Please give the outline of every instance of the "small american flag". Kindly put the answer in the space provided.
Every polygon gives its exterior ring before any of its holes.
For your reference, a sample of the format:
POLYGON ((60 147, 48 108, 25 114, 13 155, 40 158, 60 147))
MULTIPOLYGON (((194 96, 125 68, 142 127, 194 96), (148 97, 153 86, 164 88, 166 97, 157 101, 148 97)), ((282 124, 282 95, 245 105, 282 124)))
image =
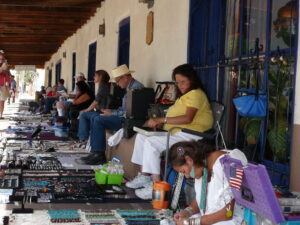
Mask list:
POLYGON ((230 187, 234 188, 238 190, 240 190, 241 184, 242 184, 243 174, 243 168, 231 168, 230 173, 230 187))

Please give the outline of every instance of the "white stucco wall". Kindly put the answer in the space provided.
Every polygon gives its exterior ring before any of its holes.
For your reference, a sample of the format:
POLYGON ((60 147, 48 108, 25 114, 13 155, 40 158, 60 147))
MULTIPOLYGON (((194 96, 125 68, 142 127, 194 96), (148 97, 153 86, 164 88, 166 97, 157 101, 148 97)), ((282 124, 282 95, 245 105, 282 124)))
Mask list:
MULTIPOLYGON (((53 62, 52 73, 52 85, 55 81, 55 65, 57 61, 62 60, 62 78, 66 80, 66 86, 70 91, 72 84, 71 80, 72 68, 72 52, 76 52, 77 56, 76 68, 76 72, 84 72, 87 76, 88 64, 88 45, 97 40, 97 47, 96 70, 100 69, 104 69, 110 72, 117 64, 118 38, 119 22, 130 15, 130 38, 130 69, 135 70, 134 77, 142 82, 147 86, 153 86, 155 80, 171 80, 171 72, 174 67, 187 61, 188 24, 189 10, 189 0, 156 0, 153 8, 148 9, 146 4, 139 3, 139 0, 106 0, 102 7, 98 9, 96 14, 80 29, 72 36, 67 39, 58 50, 45 65, 45 68, 50 68, 53 62), (146 24, 147 16, 150 11, 154 11, 154 39, 150 47, 146 43, 146 24), (104 37, 98 34, 98 25, 103 23, 103 19, 105 19, 106 33, 104 37), (63 59, 62 55, 65 50, 68 56, 63 59)), ((47 84, 47 75, 45 83, 47 84)))

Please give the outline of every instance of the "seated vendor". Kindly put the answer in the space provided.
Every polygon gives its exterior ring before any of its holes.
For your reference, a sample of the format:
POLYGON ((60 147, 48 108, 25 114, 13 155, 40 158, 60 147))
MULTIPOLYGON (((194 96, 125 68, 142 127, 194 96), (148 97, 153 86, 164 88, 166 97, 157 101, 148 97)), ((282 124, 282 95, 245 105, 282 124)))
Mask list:
POLYGON ((95 100, 86 108, 81 111, 81 113, 89 112, 92 111, 100 113, 102 109, 108 108, 107 107, 109 99, 109 90, 110 86, 109 82, 110 78, 109 74, 104 70, 98 70, 95 72, 94 79, 94 83, 99 85, 98 88, 95 100))
MULTIPOLYGON (((112 130, 116 131, 122 128, 122 123, 124 120, 124 116, 126 108, 126 98, 127 94, 126 93, 122 100, 122 105, 119 109, 115 110, 107 109, 102 109, 100 113, 87 112, 82 114, 80 117, 80 121, 79 125, 78 136, 80 140, 87 140, 90 136, 91 146, 91 153, 86 157, 82 157, 78 163, 94 165, 102 164, 106 162, 105 149, 106 151, 106 135, 105 133, 106 129, 112 130)), ((139 89, 145 87, 141 83, 133 78, 131 73, 135 72, 128 69, 127 65, 124 64, 112 70, 112 75, 116 82, 116 84, 122 88, 126 88, 126 90, 135 89, 139 89)))
POLYGON ((77 93, 77 94, 74 100, 69 107, 67 107, 69 110, 69 119, 77 119, 77 118, 79 115, 80 111, 85 109, 89 106, 91 105, 95 98, 94 94, 90 87, 84 81, 80 81, 76 83, 77 93))
MULTIPOLYGON (((78 124, 80 124, 80 119, 82 114, 86 114, 99 115, 102 109, 105 109, 108 103, 109 95, 109 83, 110 77, 106 71, 104 70, 99 70, 95 72, 94 79, 94 83, 99 85, 98 88, 97 95, 96 93, 96 98, 93 97, 94 100, 91 102, 80 104, 79 107, 76 104, 78 102, 75 97, 75 99, 71 105, 69 114, 70 122, 70 135, 71 135, 75 138, 77 138, 78 128, 78 124), (77 117, 79 119, 79 123, 77 119, 77 117), (74 104, 75 101, 75 105, 74 104)), ((61 103, 57 104, 59 113, 60 115, 64 116, 64 110, 69 107, 61 103)), ((92 122, 88 119, 93 117, 90 117, 84 121, 88 123, 88 125, 92 122)), ((80 81, 83 85, 84 81, 80 81)))
POLYGON ((243 211, 235 202, 220 159, 227 154, 232 158, 238 159, 245 165, 247 161, 246 157, 240 150, 236 149, 229 151, 224 151, 216 150, 214 146, 205 143, 200 141, 197 142, 194 141, 190 142, 180 142, 173 145, 169 152, 169 162, 176 171, 184 174, 186 178, 194 178, 195 180, 194 188, 196 193, 196 197, 186 209, 174 215, 174 219, 177 225, 192 224, 199 224, 230 225, 241 224, 243 215, 243 211), (206 190, 201 189, 206 186, 206 190))
MULTIPOLYGON (((180 127, 202 132, 212 128, 213 124, 213 114, 209 102, 196 72, 191 65, 184 64, 177 67, 173 70, 172 78, 176 83, 178 97, 174 105, 169 108, 165 118, 151 118, 147 123, 148 126, 152 128, 162 127, 167 131, 173 127, 180 127)), ((167 138, 164 136, 152 136, 148 137, 138 133, 135 140, 133 155, 131 161, 140 166, 141 173, 131 181, 126 183, 126 187, 137 189, 134 194, 143 199, 151 199, 152 197, 153 182, 159 181, 161 179, 160 174, 160 155, 166 148, 166 144, 167 138)), ((201 139, 201 137, 185 133, 178 129, 173 132, 170 138, 170 145, 171 145, 180 141, 185 141, 201 139)))
POLYGON ((54 86, 50 89, 52 90, 48 92, 45 97, 45 108, 44 113, 50 113, 50 112, 53 108, 53 104, 57 101, 60 95, 61 94, 57 93, 57 88, 58 87, 54 86))
MULTIPOLYGON (((62 88, 61 88, 64 93, 65 94, 61 94, 61 98, 59 100, 56 104, 56 107, 58 112, 58 116, 64 117, 68 115, 65 115, 66 110, 65 109, 69 108, 69 107, 72 103, 74 99, 78 96, 78 90, 75 84, 74 90, 71 93, 67 94, 66 93, 67 90, 62 88)), ((76 83, 81 81, 85 81, 86 80, 84 74, 80 72, 76 74, 74 78, 76 82, 76 83)))
MULTIPOLYGON (((76 82, 76 83, 80 81, 86 81, 85 75, 81 72, 80 72, 76 74, 74 78, 76 82)), ((75 86, 74 89, 71 93, 69 93, 67 97, 70 99, 74 99, 75 98, 77 94, 77 90, 75 86)))

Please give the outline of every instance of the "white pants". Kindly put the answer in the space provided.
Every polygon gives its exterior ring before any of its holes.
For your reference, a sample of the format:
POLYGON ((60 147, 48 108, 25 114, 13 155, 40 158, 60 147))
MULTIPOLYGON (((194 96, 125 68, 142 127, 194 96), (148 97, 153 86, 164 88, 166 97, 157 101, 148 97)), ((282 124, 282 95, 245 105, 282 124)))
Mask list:
MULTIPOLYGON (((166 148, 167 136, 151 136, 149 137, 141 134, 137 134, 135 141, 133 154, 131 161, 134 163, 142 166, 142 172, 147 173, 159 175, 160 173, 160 155, 166 148)), ((187 141, 198 140, 202 139, 201 137, 194 135, 182 132, 178 132, 170 136, 169 146, 171 147, 174 144, 181 141, 187 141)))

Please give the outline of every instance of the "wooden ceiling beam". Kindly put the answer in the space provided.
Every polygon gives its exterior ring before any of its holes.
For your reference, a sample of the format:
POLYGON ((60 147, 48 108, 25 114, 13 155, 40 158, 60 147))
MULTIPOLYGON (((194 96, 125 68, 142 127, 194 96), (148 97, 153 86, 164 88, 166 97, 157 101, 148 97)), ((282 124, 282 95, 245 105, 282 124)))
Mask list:
POLYGON ((24 47, 20 49, 21 45, 19 45, 15 47, 6 46, 5 49, 6 52, 9 52, 9 56, 11 54, 18 53, 23 54, 29 52, 38 53, 49 54, 53 53, 53 47, 60 47, 57 45, 48 45, 50 46, 42 45, 36 45, 24 46, 24 47))
POLYGON ((46 61, 50 59, 51 56, 33 56, 24 55, 20 56, 12 56, 9 58, 8 59, 9 64, 12 65, 16 64, 17 61, 18 63, 22 62, 22 64, 34 65, 37 61, 39 63, 37 64, 42 64, 46 61))
POLYGON ((13 54, 7 57, 9 63, 12 64, 11 62, 14 61, 29 61, 27 60, 32 59, 36 60, 41 61, 40 59, 47 59, 51 56, 50 54, 46 55, 47 54, 43 55, 35 55, 21 54, 15 55, 13 54))
POLYGON ((43 42, 47 43, 56 42, 60 42, 60 43, 66 38, 64 37, 55 37, 47 38, 43 36, 41 37, 29 36, 31 37, 17 36, 16 37, 9 39, 6 37, 0 37, 0 44, 5 42, 18 43, 28 43, 32 42, 37 43, 43 43, 43 42))
POLYGON ((35 17, 36 19, 45 18, 45 19, 50 18, 61 18, 59 19, 68 18, 76 18, 87 19, 91 17, 95 12, 59 12, 55 11, 51 12, 52 11, 44 12, 32 12, 26 11, 20 12, 16 10, 14 11, 5 11, 0 8, 0 12, 1 18, 6 17, 15 16, 13 15, 18 15, 19 20, 20 22, 20 18, 25 19, 26 19, 26 17, 34 18, 35 17))
POLYGON ((24 53, 20 52, 22 53, 18 52, 11 52, 13 53, 9 53, 7 58, 9 58, 7 59, 14 57, 14 58, 31 57, 47 57, 52 55, 49 53, 36 53, 28 52, 24 53))
POLYGON ((4 50, 8 59, 10 64, 31 65, 39 65, 43 68, 45 61, 49 60, 65 40, 76 32, 81 26, 85 24, 88 19, 95 14, 97 8, 100 7, 103 0, 20 0, 0 0, 0 49, 4 50))
POLYGON ((13 22, 15 23, 10 22, 6 22, 4 23, 0 23, 0 30, 3 29, 7 29, 22 28, 26 28, 30 29, 35 28, 41 28, 54 29, 61 29, 74 30, 78 29, 78 23, 70 24, 66 26, 60 24, 54 23, 56 24, 48 24, 45 26, 44 24, 34 23, 22 24, 24 23, 19 23, 13 22))
MULTIPOLYGON (((35 34, 22 34, 22 37, 26 37, 31 38, 29 37, 36 38, 34 37, 39 38, 44 38, 44 40, 46 40, 50 38, 56 37, 57 38, 65 38, 65 39, 68 37, 63 34, 59 33, 46 34, 48 35, 42 34, 38 34, 39 33, 35 34)), ((14 33, 0 33, 0 39, 1 37, 6 38, 15 38, 16 36, 16 34, 14 33)), ((19 34, 17 34, 17 37, 19 37, 19 34)))
POLYGON ((37 7, 27 6, 13 6, 5 5, 1 4, 0 11, 2 13, 17 13, 21 15, 42 15, 46 13, 63 13, 72 15, 75 14, 79 14, 81 15, 88 14, 92 13, 96 11, 96 8, 92 7, 86 8, 73 8, 72 6, 66 7, 53 7, 41 6, 37 7))
POLYGON ((31 17, 25 18, 21 18, 16 15, 13 15, 9 17, 1 17, 1 15, 0 14, 0 19, 1 23, 10 23, 29 24, 35 23, 42 24, 46 24, 44 25, 51 24, 59 24, 62 26, 66 26, 70 24, 72 25, 77 24, 81 24, 85 22, 87 20, 84 18, 79 18, 81 17, 73 18, 56 18, 54 19, 50 17, 49 18, 31 17))
POLYGON ((70 36, 74 33, 75 33, 76 30, 65 30, 60 28, 56 29, 49 29, 45 27, 46 28, 39 28, 41 29, 35 28, 28 28, 30 29, 22 28, 4 29, 0 29, 2 34, 9 34, 11 33, 17 35, 22 34, 20 35, 27 34, 34 34, 38 33, 38 35, 45 35, 50 34, 50 35, 56 32, 59 32, 61 35, 70 36))
POLYGON ((72 27, 68 26, 64 27, 65 26, 56 25, 46 26, 38 24, 36 26, 26 25, 28 26, 20 25, 21 24, 17 25, 17 24, 9 26, 6 24, 1 24, 0 22, 0 31, 5 33, 10 30, 13 32, 13 31, 17 31, 19 32, 23 30, 28 31, 29 30, 37 31, 41 30, 44 31, 48 30, 49 32, 53 32, 57 31, 61 32, 66 31, 72 31, 72 32, 76 31, 77 27, 71 26, 72 27))
POLYGON ((24 45, 24 47, 20 49, 21 45, 11 46, 6 46, 5 50, 10 53, 16 52, 25 53, 29 51, 33 52, 37 52, 49 53, 53 52, 53 47, 59 47, 59 45, 40 45, 37 44, 33 45, 24 45))
POLYGON ((52 7, 79 7, 83 8, 86 7, 90 7, 101 6, 101 2, 105 0, 59 0, 61 1, 53 0, 42 0, 44 1, 36 0, 25 0, 27 1, 21 0, 1 0, 2 5, 19 6, 24 6, 39 7, 43 6, 52 7))
POLYGON ((9 45, 17 46, 21 46, 19 47, 26 46, 35 45, 44 46, 42 45, 51 46, 56 46, 61 44, 61 41, 59 40, 50 40, 52 39, 41 41, 26 41, 8 40, 1 40, 0 38, 0 47, 3 46, 11 46, 9 45))

